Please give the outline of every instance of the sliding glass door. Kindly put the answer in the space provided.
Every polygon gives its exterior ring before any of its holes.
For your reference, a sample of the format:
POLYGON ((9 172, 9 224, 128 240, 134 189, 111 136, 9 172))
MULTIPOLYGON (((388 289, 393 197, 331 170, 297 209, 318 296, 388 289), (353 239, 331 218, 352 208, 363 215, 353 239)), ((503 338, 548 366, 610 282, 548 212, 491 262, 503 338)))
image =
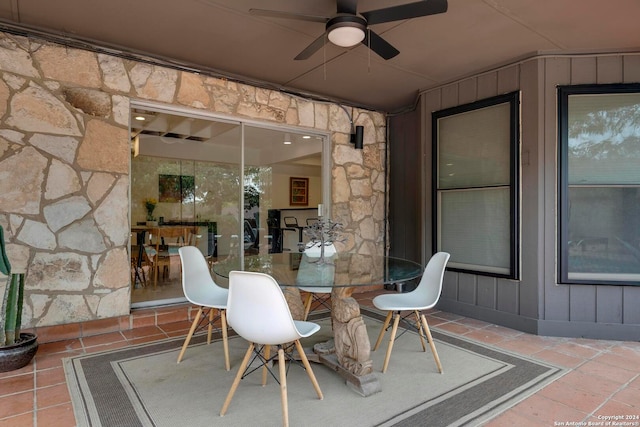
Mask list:
POLYGON ((183 300, 178 249, 183 244, 197 245, 211 264, 231 256, 245 256, 297 248, 290 236, 283 236, 281 225, 283 214, 317 212, 317 206, 323 199, 322 170, 322 153, 327 137, 295 130, 227 120, 188 112, 174 112, 148 106, 131 108, 132 155, 131 159, 132 291, 132 306, 136 307, 171 303, 183 300), (305 206, 291 206, 290 177, 298 177, 310 182, 305 206), (162 238, 161 231, 174 228, 178 237, 162 238), (153 206, 151 215, 147 208, 149 201, 153 206))

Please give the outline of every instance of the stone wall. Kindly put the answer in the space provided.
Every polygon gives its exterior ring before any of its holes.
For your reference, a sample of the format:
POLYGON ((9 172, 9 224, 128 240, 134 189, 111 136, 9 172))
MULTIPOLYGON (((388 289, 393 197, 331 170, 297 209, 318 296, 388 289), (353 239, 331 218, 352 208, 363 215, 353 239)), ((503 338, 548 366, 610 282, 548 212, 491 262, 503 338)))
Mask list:
POLYGON ((70 323, 128 314, 130 304, 130 284, 128 247, 130 182, 129 107, 131 100, 147 100, 255 120, 310 128, 331 132, 332 218, 345 224, 346 249, 361 253, 383 253, 386 179, 385 168, 386 132, 384 114, 347 107, 355 124, 364 126, 364 150, 355 150, 349 142, 351 124, 343 106, 308 99, 227 80, 44 42, 36 39, 0 33, 0 223, 5 229, 9 254, 14 268, 27 270, 24 325, 36 327, 70 323))

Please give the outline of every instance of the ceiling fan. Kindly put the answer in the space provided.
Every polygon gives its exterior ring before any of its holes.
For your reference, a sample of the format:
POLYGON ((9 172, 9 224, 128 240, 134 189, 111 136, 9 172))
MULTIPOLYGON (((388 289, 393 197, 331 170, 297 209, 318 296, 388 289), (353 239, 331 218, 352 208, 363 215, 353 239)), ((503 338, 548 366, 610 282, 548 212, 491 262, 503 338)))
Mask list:
POLYGON ((361 42, 387 61, 399 54, 398 50, 369 28, 370 25, 391 22, 447 12, 448 5, 447 0, 425 0, 359 13, 357 11, 357 0, 336 0, 337 6, 337 13, 330 17, 301 14, 289 12, 261 9, 249 9, 250 14, 279 18, 292 19, 321 23, 325 23, 325 32, 296 56, 294 60, 301 60, 308 59, 325 44, 326 39, 339 46, 346 47, 352 47, 361 42))

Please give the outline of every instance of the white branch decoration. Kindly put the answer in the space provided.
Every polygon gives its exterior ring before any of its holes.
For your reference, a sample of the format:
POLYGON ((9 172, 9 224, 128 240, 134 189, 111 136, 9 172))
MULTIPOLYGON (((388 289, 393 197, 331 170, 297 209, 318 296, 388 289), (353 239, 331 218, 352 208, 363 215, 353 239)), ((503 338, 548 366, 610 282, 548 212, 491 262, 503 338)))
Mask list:
POLYGON ((320 257, 317 262, 320 263, 325 263, 324 252, 325 247, 330 245, 335 242, 342 242, 346 240, 342 236, 343 225, 340 223, 334 222, 330 219, 325 219, 321 218, 315 223, 304 228, 303 232, 310 237, 310 242, 306 247, 311 247, 318 246, 320 249, 320 257))

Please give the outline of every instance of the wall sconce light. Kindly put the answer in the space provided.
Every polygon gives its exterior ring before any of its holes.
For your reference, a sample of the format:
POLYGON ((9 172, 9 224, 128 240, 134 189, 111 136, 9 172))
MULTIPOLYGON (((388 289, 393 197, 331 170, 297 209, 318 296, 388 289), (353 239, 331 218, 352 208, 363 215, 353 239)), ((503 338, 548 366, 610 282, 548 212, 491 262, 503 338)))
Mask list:
POLYGON ((363 136, 364 130, 363 126, 356 126, 355 129, 355 133, 351 134, 350 142, 354 144, 356 149, 363 149, 363 136))

